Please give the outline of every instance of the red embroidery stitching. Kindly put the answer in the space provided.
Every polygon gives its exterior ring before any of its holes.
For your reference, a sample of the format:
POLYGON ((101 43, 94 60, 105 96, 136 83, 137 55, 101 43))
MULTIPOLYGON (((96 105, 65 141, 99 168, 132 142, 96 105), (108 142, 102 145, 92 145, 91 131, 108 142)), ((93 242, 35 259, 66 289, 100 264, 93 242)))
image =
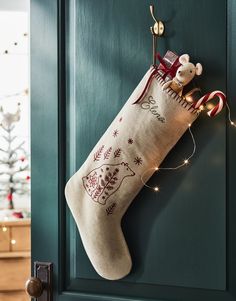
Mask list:
POLYGON ((128 163, 121 162, 120 164, 104 164, 101 166, 92 170, 88 175, 82 178, 84 187, 86 191, 93 201, 97 202, 104 205, 109 197, 115 193, 120 187, 122 183, 126 177, 130 177, 135 175, 135 172, 129 167, 128 163), (96 181, 90 181, 91 177, 93 180, 93 177, 96 177, 96 181), (92 183, 96 183, 96 186, 92 185, 92 183))
POLYGON ((99 161, 101 157, 104 147, 104 145, 102 145, 94 155, 94 161, 99 161))
POLYGON ((105 151, 104 156, 104 160, 109 159, 110 156, 112 151, 112 147, 110 147, 105 151))
POLYGON ((113 131, 113 136, 114 138, 118 136, 119 131, 117 129, 113 131))
POLYGON ((143 161, 141 157, 137 157, 134 159, 134 163, 137 165, 141 165, 143 161))
POLYGON ((90 174, 87 178, 88 182, 89 185, 93 187, 97 186, 98 181, 97 180, 97 172, 94 172, 94 174, 90 174))
POLYGON ((114 158, 120 157, 121 153, 122 150, 119 148, 115 150, 114 153, 114 158))
POLYGON ((116 203, 112 203, 111 205, 106 208, 106 211, 107 215, 113 214, 114 210, 117 205, 116 203))
POLYGON ((128 139, 128 144, 133 144, 133 139, 131 138, 128 139))

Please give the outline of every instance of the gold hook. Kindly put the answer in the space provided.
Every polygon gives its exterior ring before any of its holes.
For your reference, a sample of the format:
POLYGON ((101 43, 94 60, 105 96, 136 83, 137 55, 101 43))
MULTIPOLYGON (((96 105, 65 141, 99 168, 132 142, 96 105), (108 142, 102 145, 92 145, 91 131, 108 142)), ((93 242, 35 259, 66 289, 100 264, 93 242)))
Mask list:
POLYGON ((157 41, 157 37, 159 37, 163 35, 164 31, 164 25, 162 21, 157 21, 156 17, 154 15, 154 5, 150 5, 150 9, 151 15, 152 17, 155 22, 153 26, 151 27, 150 28, 153 38, 153 65, 156 66, 156 55, 157 41))
POLYGON ((163 35, 164 33, 164 28, 165 30, 164 24, 163 22, 159 20, 158 22, 156 18, 154 15, 154 5, 150 5, 150 12, 152 17, 155 22, 153 26, 151 27, 150 28, 151 31, 153 35, 159 36, 159 37, 163 35))

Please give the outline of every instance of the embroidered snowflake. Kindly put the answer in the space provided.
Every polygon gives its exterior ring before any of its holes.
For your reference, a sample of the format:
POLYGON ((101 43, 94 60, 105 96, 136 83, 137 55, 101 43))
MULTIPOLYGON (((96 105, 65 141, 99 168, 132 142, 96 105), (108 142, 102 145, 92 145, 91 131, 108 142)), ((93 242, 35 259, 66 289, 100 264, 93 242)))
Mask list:
POLYGON ((119 132, 118 131, 117 129, 113 131, 113 137, 117 137, 119 132))
POLYGON ((119 121, 120 123, 123 119, 123 117, 120 117, 119 121))
POLYGON ((133 139, 131 138, 128 139, 128 144, 133 144, 133 139))
POLYGON ((141 165, 143 161, 140 157, 137 157, 134 159, 134 163, 137 165, 141 165))

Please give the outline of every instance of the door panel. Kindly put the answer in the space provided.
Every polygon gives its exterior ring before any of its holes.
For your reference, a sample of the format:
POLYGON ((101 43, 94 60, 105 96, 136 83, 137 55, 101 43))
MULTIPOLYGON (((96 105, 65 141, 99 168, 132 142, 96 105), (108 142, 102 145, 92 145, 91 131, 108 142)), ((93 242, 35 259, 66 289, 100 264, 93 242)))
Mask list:
MULTIPOLYGON (((162 193, 157 195, 148 189, 143 189, 128 211, 123 222, 123 228, 133 260, 133 271, 123 281, 139 283, 158 284, 225 290, 225 161, 225 129, 223 116, 213 121, 203 117, 197 122, 193 129, 198 143, 198 152, 191 165, 188 169, 177 172, 161 174, 154 179, 160 183, 162 193), (204 169, 206 158, 210 158, 208 167, 204 169)), ((97 141, 119 111, 151 63, 151 35, 148 29, 152 23, 149 11, 149 1, 123 0, 115 1, 71 0, 67 17, 68 29, 66 33, 68 37, 67 50, 69 52, 67 70, 69 74, 67 103, 68 113, 67 117, 68 127, 68 149, 74 147, 75 155, 67 157, 68 178, 80 167, 97 141)), ((203 77, 199 82, 205 91, 219 87, 225 91, 226 77, 225 59, 226 55, 226 38, 224 29, 226 25, 226 0, 217 5, 214 13, 210 13, 214 1, 189 1, 184 7, 184 1, 169 1, 158 1, 157 11, 164 21, 168 20, 166 36, 158 41, 159 51, 163 54, 169 48, 181 54, 186 52, 192 55, 192 61, 200 60, 205 68, 203 77), (215 42, 219 47, 212 52, 212 46, 215 42), (194 15, 188 13, 190 8, 196 11, 194 15), (207 36, 202 34, 207 26, 207 36), (198 20, 201 13, 201 24, 198 20), (212 42, 207 41, 209 35, 212 42), (187 31, 185 24, 189 24, 187 31)), ((93 269, 84 251, 78 231, 72 230, 76 232, 76 251, 72 250, 75 257, 76 269, 74 277, 78 279, 101 279, 93 269)), ((163 164, 171 167, 191 150, 191 142, 187 133, 163 164)), ((73 239, 68 228, 67 235, 73 239)), ((72 218, 68 211, 67 219, 72 218)), ((73 256, 68 252, 69 259, 73 256)), ((71 221, 71 228, 75 226, 71 221)))
MULTIPOLYGON (((224 113, 212 120, 203 114, 192 127, 197 144, 197 152, 188 168, 175 172, 162 173, 153 177, 149 183, 159 183, 162 192, 156 194, 144 188, 130 206, 122 222, 122 226, 133 261, 132 271, 126 278, 114 282, 106 281, 96 274, 85 252, 73 219, 66 205, 63 193, 65 182, 82 164, 97 141, 119 111, 152 62, 152 51, 150 27, 153 23, 149 10, 150 2, 145 0, 93 0, 43 1, 32 0, 32 32, 37 34, 38 41, 32 40, 32 92, 32 164, 33 176, 32 233, 45 240, 50 248, 40 250, 37 240, 33 238, 33 260, 53 261, 55 266, 55 300, 110 300, 114 297, 120 300, 152 298, 156 300, 235 300, 232 261, 234 255, 231 230, 236 223, 230 220, 229 207, 234 197, 227 172, 234 173, 232 165, 236 163, 229 157, 235 147, 230 134, 226 135, 225 118, 224 113), (46 209, 45 216, 39 210, 38 201, 46 209), (36 138, 44 132, 40 148, 36 138), (35 28, 42 23, 42 32, 35 28), (39 230, 40 218, 44 222, 39 230), (58 87, 55 77, 58 73, 58 87), (47 50, 45 45, 51 45, 47 50)), ((169 48, 179 54, 189 53, 193 62, 202 62, 205 71, 197 82, 205 93, 218 88, 233 94, 234 85, 228 86, 235 71, 231 66, 232 53, 235 45, 227 43, 226 28, 228 23, 228 42, 232 39, 232 17, 236 7, 234 1, 194 0, 160 0, 155 4, 158 17, 166 23, 165 37, 158 39, 158 51, 163 55, 169 48), (228 55, 228 70, 226 63, 228 55)), ((173 166, 191 152, 191 139, 186 133, 164 161, 164 166, 173 166)), ((235 208, 231 206, 230 213, 235 212, 235 208)))

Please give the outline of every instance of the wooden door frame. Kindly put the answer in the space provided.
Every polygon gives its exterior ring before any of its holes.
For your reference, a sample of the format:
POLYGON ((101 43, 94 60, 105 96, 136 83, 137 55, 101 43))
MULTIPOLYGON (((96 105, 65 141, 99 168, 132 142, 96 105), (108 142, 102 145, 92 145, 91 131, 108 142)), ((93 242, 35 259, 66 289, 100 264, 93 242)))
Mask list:
MULTIPOLYGON (((219 291, 185 288, 176 287, 158 286, 152 291, 147 286, 140 284, 133 295, 129 290, 130 298, 105 295, 98 293, 98 283, 93 281, 94 293, 73 293, 73 284, 70 291, 66 292, 64 276, 66 263, 65 258, 65 218, 66 204, 64 198, 65 172, 65 164, 66 152, 65 148, 66 130, 66 122, 65 117, 66 105, 65 101, 66 97, 65 28, 65 16, 64 12, 65 0, 31 0, 31 107, 32 187, 32 261, 50 261, 54 263, 54 288, 56 300, 121 300, 146 300, 143 296, 147 295, 156 300, 154 294, 158 288, 159 301, 167 297, 174 301, 177 295, 178 299, 196 301, 203 300, 221 301, 236 300, 236 224, 235 220, 236 212, 236 192, 234 188, 234 180, 236 176, 235 152, 236 148, 235 133, 232 129, 227 128, 227 197, 227 291, 219 291), (47 60, 43 57, 42 53, 46 53, 47 60), (49 222, 44 223, 45 219, 49 222)), ((233 81, 236 77, 236 68, 233 64, 236 47, 236 21, 233 17, 236 12, 236 1, 228 0, 227 9, 227 63, 227 93, 232 112, 232 116, 236 116, 236 103, 234 99, 236 92, 236 86, 233 81)), ((120 290, 129 289, 129 284, 110 283, 111 289, 114 285, 120 290)))

